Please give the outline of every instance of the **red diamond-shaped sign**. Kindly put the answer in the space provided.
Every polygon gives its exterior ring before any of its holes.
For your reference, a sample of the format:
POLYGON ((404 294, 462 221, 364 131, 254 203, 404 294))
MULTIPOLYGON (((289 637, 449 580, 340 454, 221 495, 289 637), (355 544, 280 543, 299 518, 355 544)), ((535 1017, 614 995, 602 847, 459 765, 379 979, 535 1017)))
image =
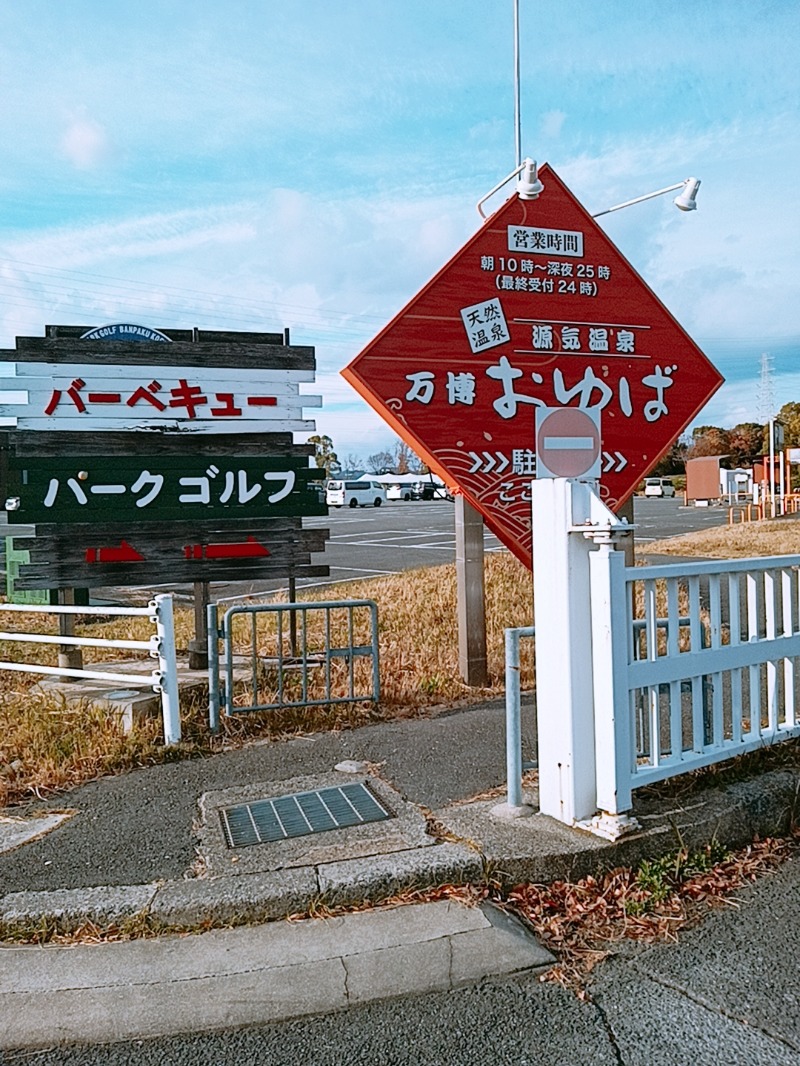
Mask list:
POLYGON ((623 503, 723 382, 719 373, 553 171, 545 165, 538 171, 545 188, 536 201, 523 201, 515 193, 358 356, 341 373, 402 438, 449 484, 458 488, 483 515, 489 528, 527 565, 531 565, 530 482, 535 473, 535 407, 601 408, 601 495, 612 509, 623 503))

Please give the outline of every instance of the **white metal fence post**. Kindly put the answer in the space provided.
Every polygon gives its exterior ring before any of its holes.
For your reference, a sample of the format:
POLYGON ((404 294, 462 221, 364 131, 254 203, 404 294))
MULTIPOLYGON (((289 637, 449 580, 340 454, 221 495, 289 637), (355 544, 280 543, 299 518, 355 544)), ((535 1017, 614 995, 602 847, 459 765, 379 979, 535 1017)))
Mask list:
POLYGON ((161 696, 165 746, 169 746, 178 743, 181 739, 181 729, 177 664, 174 634, 173 600, 171 595, 160 595, 155 597, 151 604, 154 611, 158 642, 159 675, 158 686, 161 696))
POLYGON ((586 485, 561 478, 545 478, 532 481, 533 578, 536 631, 536 671, 539 747, 540 811, 570 825, 595 814, 595 753, 592 691, 589 563, 590 543, 581 536, 569 535, 574 523, 574 496, 580 496, 586 485))
POLYGON ((631 779, 633 752, 631 709, 627 678, 627 668, 631 637, 630 598, 627 592, 626 571, 624 553, 614 550, 611 544, 602 544, 590 558, 595 736, 597 803, 600 813, 593 821, 592 829, 614 839, 636 824, 623 814, 632 807, 631 779))

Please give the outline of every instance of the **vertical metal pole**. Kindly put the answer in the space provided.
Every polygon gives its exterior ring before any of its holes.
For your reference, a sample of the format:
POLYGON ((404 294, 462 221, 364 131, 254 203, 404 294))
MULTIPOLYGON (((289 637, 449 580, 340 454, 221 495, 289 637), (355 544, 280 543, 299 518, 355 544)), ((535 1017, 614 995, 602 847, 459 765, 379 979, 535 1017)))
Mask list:
POLYGON ((586 520, 585 497, 589 490, 585 484, 561 478, 532 481, 533 568, 536 615, 536 666, 539 749, 540 812, 568 824, 594 816, 596 805, 592 669, 592 639, 590 615, 589 568, 590 543, 579 533, 569 531, 586 520))
POLYGON ((521 139, 521 117, 520 94, 520 52, 519 29, 519 0, 514 0, 514 82, 515 104, 515 166, 520 167, 522 162, 521 139))
POLYGON ((216 604, 209 604, 207 610, 208 655, 209 669, 209 730, 214 734, 218 733, 220 725, 220 687, 218 633, 218 613, 216 604))
MULTIPOLYGON (((58 666, 65 669, 83 669, 83 664, 82 648, 74 645, 60 645, 58 652, 58 666)), ((71 637, 75 635, 75 615, 71 613, 58 614, 59 630, 59 635, 71 637)), ((75 605, 75 590, 71 588, 58 589, 58 603, 64 605, 75 605)), ((60 682, 69 682, 73 683, 78 679, 69 675, 58 677, 60 682)))
MULTIPOLYGON (((624 555, 626 567, 631 567, 635 565, 635 534, 633 528, 628 537, 625 538, 622 548, 624 555)), ((632 494, 616 511, 618 517, 626 519, 631 526, 633 526, 634 520, 634 498, 632 494)))
POLYGON ((508 628, 505 632, 506 723, 507 800, 508 807, 522 807, 522 781, 520 671, 520 650, 519 629, 508 628))
MULTIPOLYGON (((291 654, 295 659, 297 656, 297 624, 296 611, 292 610, 289 614, 290 640, 291 654)), ((296 576, 292 571, 288 578, 288 591, 289 603, 294 604, 297 600, 296 576)))
POLYGON ((159 676, 165 745, 169 746, 178 743, 181 738, 181 729, 176 651, 175 649, 173 603, 171 595, 160 595, 154 598, 152 605, 155 611, 155 620, 158 638, 159 676))
POLYGON ((769 458, 770 468, 769 477, 770 499, 770 515, 773 519, 776 515, 775 496, 775 485, 774 454, 775 424, 774 419, 770 419, 769 424, 769 458))
POLYGON ((188 642, 189 660, 189 668, 195 670, 206 670, 209 664, 208 657, 207 609, 210 601, 210 587, 208 581, 194 581, 194 611, 195 637, 188 642))
POLYGON ((483 521, 481 515, 460 494, 455 497, 455 522, 459 669, 463 681, 468 685, 478 687, 485 686, 488 680, 486 639, 484 572, 483 521))
POLYGON ((615 816, 632 809, 631 784, 634 757, 627 679, 629 621, 625 589, 626 585, 625 560, 622 552, 613 550, 610 545, 603 545, 589 555, 591 588, 593 671, 597 789, 597 804, 601 811, 615 816))

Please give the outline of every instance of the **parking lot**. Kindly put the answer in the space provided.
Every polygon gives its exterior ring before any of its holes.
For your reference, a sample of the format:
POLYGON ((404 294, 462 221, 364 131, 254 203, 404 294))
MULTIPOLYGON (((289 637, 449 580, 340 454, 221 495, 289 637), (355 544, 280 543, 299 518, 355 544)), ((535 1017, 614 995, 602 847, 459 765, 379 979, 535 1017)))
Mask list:
MULTIPOLYGON (((328 516, 307 520, 308 524, 330 528, 330 538, 325 553, 314 557, 314 561, 327 564, 331 570, 328 578, 310 579, 297 585, 333 586, 342 581, 393 574, 412 569, 455 562, 454 504, 447 500, 427 501, 388 501, 380 507, 349 508, 331 508, 328 516)), ((684 507, 681 499, 657 499, 637 497, 635 503, 636 542, 642 551, 653 540, 708 527, 727 523, 727 507, 684 507)), ((246 597, 282 588, 280 581, 214 585, 215 599, 246 597)), ((487 553, 507 550, 494 535, 484 530, 484 546, 487 553)))
MULTIPOLYGON (((334 586, 339 582, 396 573, 416 568, 450 563, 455 560, 454 503, 446 500, 388 501, 379 507, 331 508, 327 516, 305 520, 308 525, 330 529, 330 538, 325 553, 314 556, 314 562, 328 564, 331 576, 298 582, 298 586, 334 586)), ((727 522, 727 507, 684 507, 681 498, 671 499, 636 497, 635 502, 636 543, 641 553, 650 541, 727 522)), ((269 594, 285 587, 285 581, 214 583, 214 599, 236 599, 269 594)), ((484 533, 485 552, 489 553, 507 550, 487 529, 484 533)), ((96 590, 94 596, 99 600, 127 599, 122 590, 110 589, 96 590)), ((190 599, 193 590, 188 586, 165 585, 159 591, 174 590, 180 598, 190 599)), ((337 595, 331 587, 331 597, 337 595)), ((149 591, 138 598, 145 598, 149 591)))

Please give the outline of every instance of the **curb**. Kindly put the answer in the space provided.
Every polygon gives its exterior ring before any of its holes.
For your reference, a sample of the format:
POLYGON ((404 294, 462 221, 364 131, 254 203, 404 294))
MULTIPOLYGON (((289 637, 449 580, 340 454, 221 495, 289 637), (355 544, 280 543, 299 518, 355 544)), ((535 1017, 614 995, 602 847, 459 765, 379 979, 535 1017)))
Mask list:
POLYGON ((694 852, 713 842, 732 848, 744 846, 755 838, 787 834, 800 807, 800 769, 782 769, 686 795, 683 800, 641 796, 633 812, 643 829, 611 843, 582 830, 570 828, 539 814, 506 822, 490 816, 497 799, 458 804, 433 813, 454 838, 470 843, 436 843, 401 851, 279 870, 122 886, 104 886, 43 892, 15 892, 0 898, 0 939, 15 939, 38 932, 44 937, 53 932, 69 934, 90 923, 96 932, 154 933, 256 923, 336 908, 386 902, 396 896, 449 884, 496 884, 506 887, 524 881, 547 883, 600 874, 619 866, 634 866, 684 848, 694 852))

